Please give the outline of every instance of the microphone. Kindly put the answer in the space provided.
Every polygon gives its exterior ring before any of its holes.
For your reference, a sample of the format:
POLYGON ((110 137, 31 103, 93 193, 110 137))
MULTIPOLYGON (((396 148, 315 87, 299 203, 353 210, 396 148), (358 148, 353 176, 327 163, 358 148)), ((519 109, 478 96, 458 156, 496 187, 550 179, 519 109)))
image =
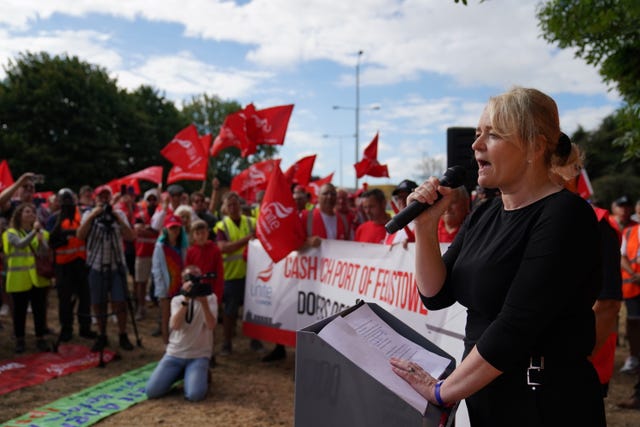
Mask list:
MULTIPOLYGON (((393 217, 385 226, 386 231, 390 234, 392 234, 403 228, 420 214, 430 207, 431 205, 413 200, 408 206, 393 217)), ((464 167, 458 165, 450 167, 446 170, 442 178, 440 178, 440 185, 453 188, 456 188, 462 185, 466 174, 464 167)), ((434 204, 443 197, 438 192, 438 196, 434 204)))

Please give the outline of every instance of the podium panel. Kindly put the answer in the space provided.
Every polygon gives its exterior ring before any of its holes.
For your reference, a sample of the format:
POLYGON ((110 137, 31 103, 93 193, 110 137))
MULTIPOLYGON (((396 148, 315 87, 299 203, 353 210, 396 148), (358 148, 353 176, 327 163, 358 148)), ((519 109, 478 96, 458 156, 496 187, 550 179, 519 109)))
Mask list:
MULTIPOLYGON (((438 426, 442 415, 440 408, 434 405, 428 405, 426 412, 422 414, 339 352, 317 335, 324 326, 338 316, 343 316, 361 306, 357 305, 344 311, 298 331, 296 353, 294 419, 296 427, 343 427, 438 426)), ((384 322, 401 335, 428 350, 451 361, 444 372, 446 377, 455 367, 455 359, 376 304, 366 303, 384 322)), ((448 421, 448 425, 453 424, 453 412, 448 421)))

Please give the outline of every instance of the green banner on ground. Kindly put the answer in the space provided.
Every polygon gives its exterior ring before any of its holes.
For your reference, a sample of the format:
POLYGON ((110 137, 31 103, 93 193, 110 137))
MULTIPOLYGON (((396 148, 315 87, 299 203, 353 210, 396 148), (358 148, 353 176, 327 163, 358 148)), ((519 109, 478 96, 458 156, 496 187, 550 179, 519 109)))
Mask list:
POLYGON ((146 383, 158 362, 154 362, 140 368, 133 370, 72 395, 58 400, 33 410, 21 416, 8 421, 0 426, 4 427, 57 427, 86 426, 91 425, 106 417, 123 410, 146 399, 144 388, 146 383))

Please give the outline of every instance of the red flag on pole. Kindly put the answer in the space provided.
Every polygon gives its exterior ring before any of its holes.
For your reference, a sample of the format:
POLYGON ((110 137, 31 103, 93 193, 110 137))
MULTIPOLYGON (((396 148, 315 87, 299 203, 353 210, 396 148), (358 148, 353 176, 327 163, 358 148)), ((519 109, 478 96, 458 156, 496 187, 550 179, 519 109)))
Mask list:
POLYGON ((288 105, 273 107, 261 110, 256 110, 253 104, 248 104, 244 109, 227 116, 211 148, 210 155, 215 158, 224 148, 233 147, 240 149, 243 158, 256 152, 257 146, 261 144, 274 145, 282 145, 294 105, 288 105))
POLYGON ((296 162, 285 171, 284 175, 289 183, 289 185, 293 184, 297 184, 303 186, 307 186, 310 182, 312 171, 316 157, 316 155, 312 155, 310 156, 304 157, 296 162))
POLYGON ((178 181, 185 180, 189 180, 202 181, 206 179, 206 174, 208 165, 207 162, 201 162, 193 168, 189 170, 183 170, 179 165, 174 165, 170 171, 167 180, 167 184, 171 184, 178 181))
POLYGON ((269 159, 252 165, 233 178, 231 185, 231 190, 236 192, 248 202, 254 202, 258 192, 266 189, 270 177, 274 170, 279 167, 281 159, 269 159))
POLYGON ((589 178, 586 170, 582 167, 577 183, 577 192, 582 198, 586 200, 590 199, 593 195, 593 189, 589 178))
POLYGON ((244 109, 237 112, 227 115, 221 127, 218 135, 215 139, 209 153, 211 157, 216 157, 223 150, 230 147, 237 147, 241 152, 246 151, 246 152, 251 151, 250 144, 247 137, 246 120, 244 109))
POLYGON ((207 151, 203 151, 201 139, 198 134, 197 128, 192 124, 182 130, 161 150, 161 154, 173 164, 178 166, 182 169, 187 171, 196 168, 202 163, 206 164, 208 160, 207 151))
POLYGON ((276 263, 287 256, 291 252, 298 249, 305 242, 305 236, 302 224, 298 215, 297 209, 291 192, 286 190, 288 186, 288 182, 279 167, 276 167, 270 177, 262 203, 257 223, 256 234, 262 245, 274 263, 276 263))
POLYGON ((12 185, 14 182, 8 163, 5 159, 0 162, 0 191, 12 185))
POLYGON ((152 182, 156 184, 162 183, 162 176, 163 170, 162 166, 152 166, 139 171, 128 175, 122 178, 124 180, 132 179, 136 180, 143 180, 152 182))
POLYGON ((365 149, 362 160, 354 165, 357 178, 360 178, 366 175, 373 177, 389 177, 387 165, 381 165, 377 159, 378 137, 378 133, 376 133, 375 137, 365 149))
POLYGON ((294 105, 292 104, 267 108, 257 111, 251 103, 245 110, 248 123, 247 128, 250 139, 257 145, 263 144, 272 145, 283 145, 289 121, 294 105))

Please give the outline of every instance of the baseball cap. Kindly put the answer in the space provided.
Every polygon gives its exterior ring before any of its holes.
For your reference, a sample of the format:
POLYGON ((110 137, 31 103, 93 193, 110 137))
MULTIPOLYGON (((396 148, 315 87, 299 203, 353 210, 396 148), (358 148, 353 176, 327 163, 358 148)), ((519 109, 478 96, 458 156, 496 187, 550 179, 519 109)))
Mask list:
POLYGON ((144 200, 148 200, 148 198, 153 196, 154 197, 155 197, 157 201, 159 198, 158 190, 154 188, 147 190, 144 194, 144 200))
POLYGON ((168 228, 174 226, 182 226, 182 222, 181 218, 175 215, 170 215, 165 218, 164 225, 164 227, 168 228))
POLYGON ((95 195, 99 195, 101 193, 106 191, 107 192, 111 195, 113 194, 111 187, 107 185, 101 185, 96 188, 94 192, 95 195))
POLYGON ((614 201, 614 205, 615 204, 618 206, 626 206, 633 207, 633 204, 631 200, 628 196, 624 195, 614 201))
POLYGON ((410 193, 416 188, 419 186, 413 181, 409 180, 404 180, 399 183, 397 187, 393 190, 392 195, 396 195, 401 192, 405 192, 410 193))

